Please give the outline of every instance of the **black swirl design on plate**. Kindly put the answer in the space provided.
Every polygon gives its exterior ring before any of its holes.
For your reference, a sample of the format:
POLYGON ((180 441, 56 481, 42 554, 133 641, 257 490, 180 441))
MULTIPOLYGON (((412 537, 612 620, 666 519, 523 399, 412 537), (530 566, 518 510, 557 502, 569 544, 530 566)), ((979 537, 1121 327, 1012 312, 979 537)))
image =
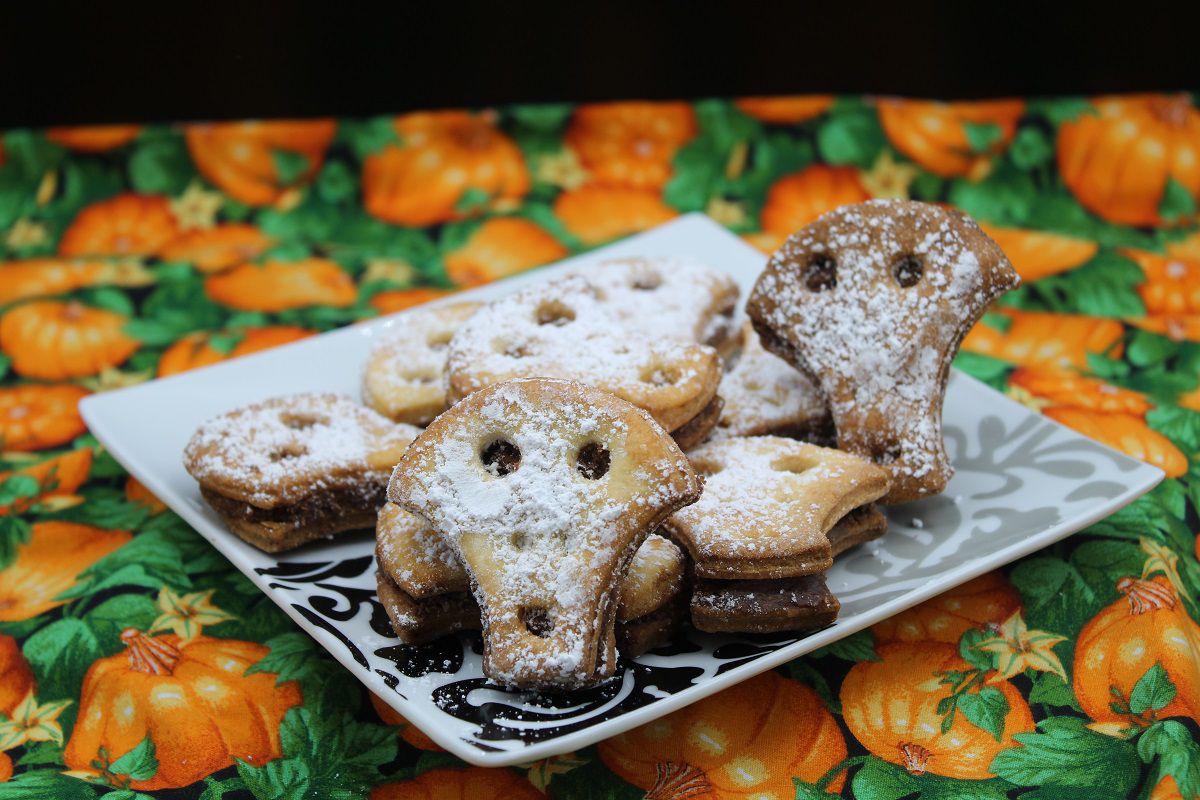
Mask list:
MULTIPOLYGON (((418 678, 432 673, 455 674, 462 668, 464 657, 464 648, 470 646, 459 637, 464 635, 447 636, 428 644, 420 645, 397 644, 377 649, 374 654, 393 663, 398 672, 410 678, 418 678)), ((477 633, 473 638, 479 640, 477 633)), ((377 670, 382 676, 384 671, 377 670)))

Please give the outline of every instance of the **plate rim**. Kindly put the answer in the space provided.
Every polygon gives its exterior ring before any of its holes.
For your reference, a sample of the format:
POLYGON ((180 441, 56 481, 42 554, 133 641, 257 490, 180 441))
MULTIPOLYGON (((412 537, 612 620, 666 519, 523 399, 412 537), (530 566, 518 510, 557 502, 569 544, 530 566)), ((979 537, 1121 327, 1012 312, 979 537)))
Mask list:
MULTIPOLYGON (((222 537, 209 535, 203 530, 213 524, 199 510, 185 504, 168 506, 225 557, 231 567, 246 576, 320 646, 360 681, 444 749, 472 765, 488 767, 512 766, 583 748, 659 718, 826 645, 853 634, 972 579, 1039 550, 1111 515, 1157 486, 1166 477, 1162 469, 1130 457, 1021 406, 1025 412, 1138 465, 1127 477, 1126 491, 1037 534, 991 553, 979 563, 950 568, 899 596, 827 628, 646 705, 553 738, 489 750, 430 720, 428 727, 417 723, 427 719, 426 711, 402 699, 377 674, 357 662, 346 647, 330 647, 322 638, 330 634, 316 628, 284 597, 268 588, 269 580, 251 567, 244 569, 226 551, 222 537)), ((301 347, 319 337, 369 335, 415 309, 472 300, 472 295, 494 294, 501 285, 513 290, 537 280, 548 269, 562 270, 573 263, 594 260, 616 245, 626 246, 648 236, 661 236, 665 230, 699 224, 726 236, 765 261, 765 256, 704 214, 695 211, 648 230, 484 286, 452 294, 418 306, 343 327, 239 359, 242 365, 277 356, 285 348, 301 347)), ((105 408, 147 388, 230 366, 222 362, 124 389, 89 395, 79 402, 79 412, 89 431, 125 470, 157 495, 176 494, 149 471, 133 468, 121 436, 114 437, 105 408)), ((954 380, 967 380, 1005 404, 1021 405, 979 380, 955 369, 954 380)), ((235 545, 250 547, 235 537, 235 545)))

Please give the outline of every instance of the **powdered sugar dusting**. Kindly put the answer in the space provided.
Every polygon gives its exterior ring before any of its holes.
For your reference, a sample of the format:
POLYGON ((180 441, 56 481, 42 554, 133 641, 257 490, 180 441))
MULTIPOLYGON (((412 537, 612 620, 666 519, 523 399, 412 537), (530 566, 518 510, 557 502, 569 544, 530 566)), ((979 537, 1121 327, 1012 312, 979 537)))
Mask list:
POLYGON ((228 412, 201 425, 184 450, 185 466, 193 477, 208 488, 264 509, 290 504, 317 492, 386 481, 391 467, 418 432, 413 426, 395 423, 339 394, 302 393, 267 400, 228 412))
POLYGON ((765 350, 751 324, 746 321, 740 332, 741 349, 736 361, 720 382, 719 392, 725 403, 715 435, 746 436, 768 434, 787 428, 817 428, 829 417, 826 405, 817 388, 808 377, 777 356, 765 350))

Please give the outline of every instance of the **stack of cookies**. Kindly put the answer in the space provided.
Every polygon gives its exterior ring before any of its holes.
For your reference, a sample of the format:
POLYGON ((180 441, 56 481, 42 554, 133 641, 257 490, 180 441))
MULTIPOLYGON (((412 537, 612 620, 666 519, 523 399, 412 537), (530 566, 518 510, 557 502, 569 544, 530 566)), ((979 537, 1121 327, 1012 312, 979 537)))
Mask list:
POLYGON ((837 554, 886 532, 886 518, 877 504, 901 503, 939 493, 951 475, 941 433, 941 406, 951 360, 963 335, 996 297, 1019 282, 1002 252, 965 214, 910 201, 874 201, 833 211, 791 237, 771 259, 748 301, 749 323, 735 324, 738 289, 725 274, 686 258, 622 259, 531 286, 489 304, 462 303, 418 310, 398 318, 372 352, 364 371, 362 407, 342 397, 299 394, 236 410, 203 425, 187 448, 184 460, 212 507, 246 540, 272 553, 374 521, 380 599, 401 639, 414 645, 462 630, 482 630, 485 674, 502 685, 543 690, 574 689, 614 675, 619 654, 632 657, 669 641, 683 623, 704 631, 735 633, 805 632, 833 623, 839 609, 823 578, 837 554))

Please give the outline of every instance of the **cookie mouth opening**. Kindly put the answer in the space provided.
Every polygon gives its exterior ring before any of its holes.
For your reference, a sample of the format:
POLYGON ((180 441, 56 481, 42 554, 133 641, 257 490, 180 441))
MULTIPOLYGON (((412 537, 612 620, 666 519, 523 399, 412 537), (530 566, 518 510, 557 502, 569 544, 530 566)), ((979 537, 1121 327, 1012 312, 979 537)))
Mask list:
POLYGON ((280 414, 280 421, 287 427, 294 430, 303 430, 313 427, 317 425, 328 424, 328 419, 317 415, 292 412, 285 412, 280 414))
POLYGON ((897 260, 892 267, 892 273, 898 285, 903 288, 909 288, 917 284, 923 276, 923 262, 916 255, 908 254, 897 260))
POLYGON ((668 365, 654 364, 643 369, 640 377, 643 383, 660 387, 671 386, 680 382, 683 376, 682 370, 676 365, 668 365))
POLYGON ((631 288, 636 290, 647 291, 655 290, 661 287, 663 282, 662 276, 656 272, 646 271, 637 275, 631 283, 631 288))
POLYGON ((837 287, 837 262, 833 257, 827 254, 815 254, 809 262, 804 271, 804 281, 807 288, 814 292, 821 292, 837 287))
POLYGON ((480 451, 480 458, 486 470, 496 477, 503 477, 518 470, 521 462, 521 454, 519 448, 513 443, 505 439, 494 439, 480 451))
POLYGON ((540 638, 545 638, 553 631, 554 625, 547 608, 532 606, 522 606, 518 613, 520 620, 529 633, 540 638))
POLYGON ((576 314, 574 310, 560 301, 544 301, 536 308, 535 319, 539 325, 553 325, 559 327, 564 326, 575 320, 576 314))
POLYGON ((608 473, 611 462, 611 453, 605 446, 597 442, 590 442, 581 448, 577 457, 576 468, 583 477, 590 480, 598 480, 608 473))
POLYGON ((289 444, 270 453, 269 457, 271 461, 278 462, 303 456, 307 454, 307 448, 299 444, 289 444))

